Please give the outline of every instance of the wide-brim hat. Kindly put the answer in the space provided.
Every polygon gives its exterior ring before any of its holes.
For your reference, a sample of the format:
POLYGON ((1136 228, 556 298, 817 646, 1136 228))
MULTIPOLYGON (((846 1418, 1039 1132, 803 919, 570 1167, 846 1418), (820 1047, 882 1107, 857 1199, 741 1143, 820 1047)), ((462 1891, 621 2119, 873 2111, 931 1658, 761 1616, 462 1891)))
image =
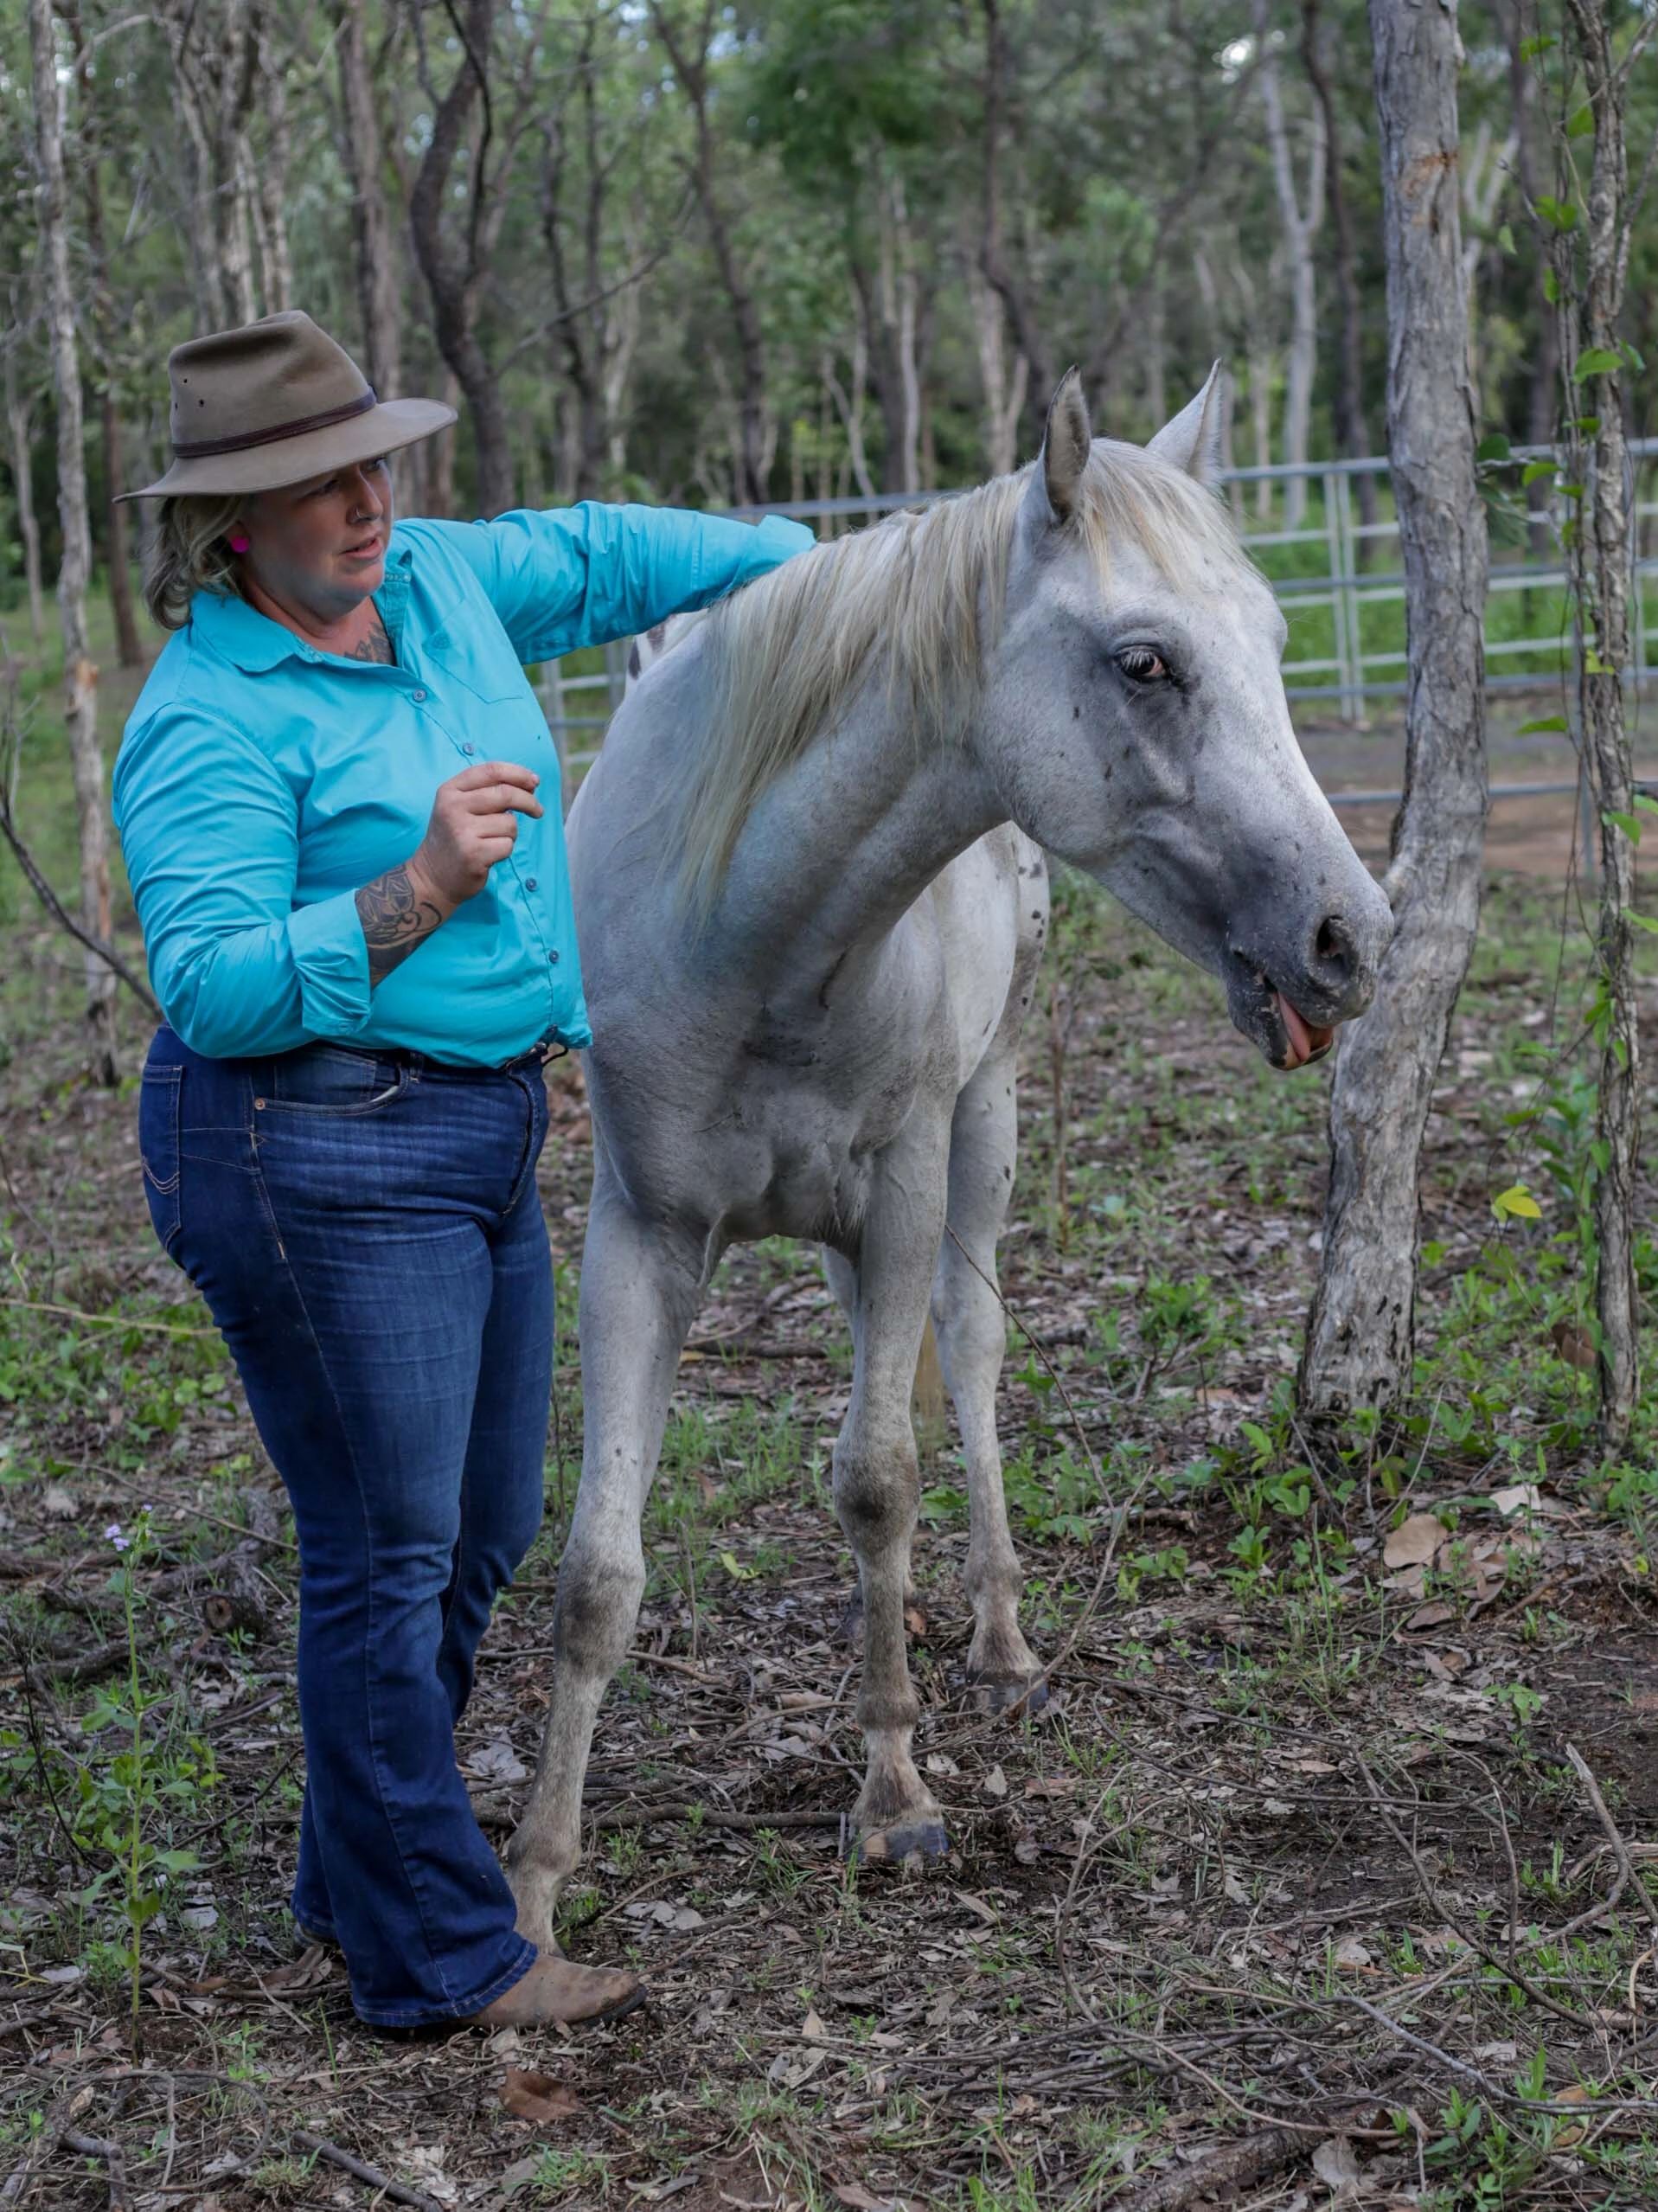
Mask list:
POLYGON ((347 352, 302 311, 290 310, 233 330, 187 341, 170 355, 171 465, 160 479, 119 498, 250 493, 291 485, 337 468, 371 460, 432 434, 457 420, 454 408, 425 398, 381 401, 347 352))

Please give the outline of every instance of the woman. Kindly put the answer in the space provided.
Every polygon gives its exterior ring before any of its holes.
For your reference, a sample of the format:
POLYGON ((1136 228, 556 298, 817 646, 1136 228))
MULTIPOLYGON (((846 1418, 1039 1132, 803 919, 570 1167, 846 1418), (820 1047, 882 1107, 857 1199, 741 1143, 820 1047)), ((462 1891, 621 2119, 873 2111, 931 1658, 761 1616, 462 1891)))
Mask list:
POLYGON ((588 1042, 549 734, 522 666, 705 605, 812 542, 801 525, 592 505, 471 524, 394 522, 386 456, 455 420, 432 401, 378 401, 350 358, 303 314, 288 313, 182 345, 171 355, 173 467, 135 497, 163 501, 146 591, 152 612, 173 632, 130 718, 114 775, 115 816, 164 1015, 143 1075, 140 1144, 156 1233, 202 1292, 236 1360, 261 1437, 291 1495, 301 1548, 298 1691, 308 1774, 292 1904, 302 1933, 340 1944, 360 2016, 387 2028, 458 2020, 499 2025, 611 2016, 640 2000, 635 1979, 541 1954, 515 1933, 510 1889, 471 1812, 452 1742, 492 1601, 530 1545, 540 1521, 553 1337, 551 1262, 533 1173, 546 1130, 543 1059, 588 1042))

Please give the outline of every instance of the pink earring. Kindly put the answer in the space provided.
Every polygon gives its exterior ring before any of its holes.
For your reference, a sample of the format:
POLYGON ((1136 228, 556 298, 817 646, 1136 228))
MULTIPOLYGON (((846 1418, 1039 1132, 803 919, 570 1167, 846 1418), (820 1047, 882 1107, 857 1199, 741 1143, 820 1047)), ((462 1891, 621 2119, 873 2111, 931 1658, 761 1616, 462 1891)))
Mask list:
POLYGON ((239 555, 246 554, 250 548, 250 540, 244 535, 238 532, 230 535, 228 542, 230 550, 234 554, 239 555))

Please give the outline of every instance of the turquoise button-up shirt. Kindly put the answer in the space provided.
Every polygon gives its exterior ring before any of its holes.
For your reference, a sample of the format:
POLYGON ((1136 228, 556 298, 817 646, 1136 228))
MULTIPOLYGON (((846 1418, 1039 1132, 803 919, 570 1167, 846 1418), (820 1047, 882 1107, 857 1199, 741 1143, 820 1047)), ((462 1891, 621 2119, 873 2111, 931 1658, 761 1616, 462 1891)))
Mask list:
POLYGON ((381 666, 324 653, 239 599, 198 593, 188 623, 163 649, 127 723, 113 778, 114 810, 157 997, 173 1029, 209 1057, 265 1055, 321 1039, 416 1049, 451 1063, 498 1066, 545 1041, 590 1043, 560 817, 556 753, 522 665, 650 627, 675 612, 704 606, 814 542, 805 526, 773 516, 757 527, 685 511, 588 503, 551 512, 518 511, 478 524, 417 519, 394 527, 377 603, 398 662, 381 666), (544 818, 521 817, 515 849, 467 902, 372 991, 355 891, 409 858, 425 835, 437 787, 470 765, 498 758, 539 772, 544 818))

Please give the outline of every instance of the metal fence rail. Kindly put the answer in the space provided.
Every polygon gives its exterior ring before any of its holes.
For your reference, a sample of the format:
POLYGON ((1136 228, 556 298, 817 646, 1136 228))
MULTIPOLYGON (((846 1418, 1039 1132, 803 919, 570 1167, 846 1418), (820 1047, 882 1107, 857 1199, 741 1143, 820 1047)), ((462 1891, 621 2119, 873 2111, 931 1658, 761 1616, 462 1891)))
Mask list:
MULTIPOLYGON (((1290 466, 1246 467, 1226 471, 1219 481, 1232 503, 1246 548, 1271 564, 1316 561, 1309 573, 1268 577, 1290 620, 1326 609, 1331 650, 1286 660, 1282 672, 1291 703, 1333 699, 1344 722, 1360 728, 1368 699, 1405 695, 1403 624, 1387 643, 1366 640, 1366 613, 1404 602, 1403 571, 1367 565, 1369 553, 1399 536, 1397 518, 1383 512, 1369 525, 1359 518, 1354 485, 1361 476, 1386 481, 1389 465, 1383 456, 1290 466), (1319 491, 1322 515, 1291 529, 1281 521, 1286 487, 1296 478, 1319 491)), ((1491 604, 1508 594, 1564 592, 1567 580, 1561 562, 1504 558, 1498 553, 1491 565, 1486 644, 1488 689, 1496 691, 1546 687, 1571 666, 1570 632, 1520 636, 1492 634, 1491 604), (1524 670, 1491 665, 1527 657, 1546 664, 1524 670)), ((625 685, 626 644, 606 646, 602 670, 574 674, 551 662, 541 670, 541 696, 567 772, 589 764, 625 685)), ((1630 441, 1635 478, 1635 558, 1632 567, 1630 683, 1640 687, 1658 675, 1658 623, 1648 619, 1648 593, 1658 599, 1658 553, 1647 549, 1658 514, 1658 438, 1630 441)), ((777 513, 813 523, 821 536, 953 495, 932 491, 810 500, 730 510, 746 520, 777 513)), ((1516 448, 1514 459, 1552 458, 1547 448, 1516 448)))

